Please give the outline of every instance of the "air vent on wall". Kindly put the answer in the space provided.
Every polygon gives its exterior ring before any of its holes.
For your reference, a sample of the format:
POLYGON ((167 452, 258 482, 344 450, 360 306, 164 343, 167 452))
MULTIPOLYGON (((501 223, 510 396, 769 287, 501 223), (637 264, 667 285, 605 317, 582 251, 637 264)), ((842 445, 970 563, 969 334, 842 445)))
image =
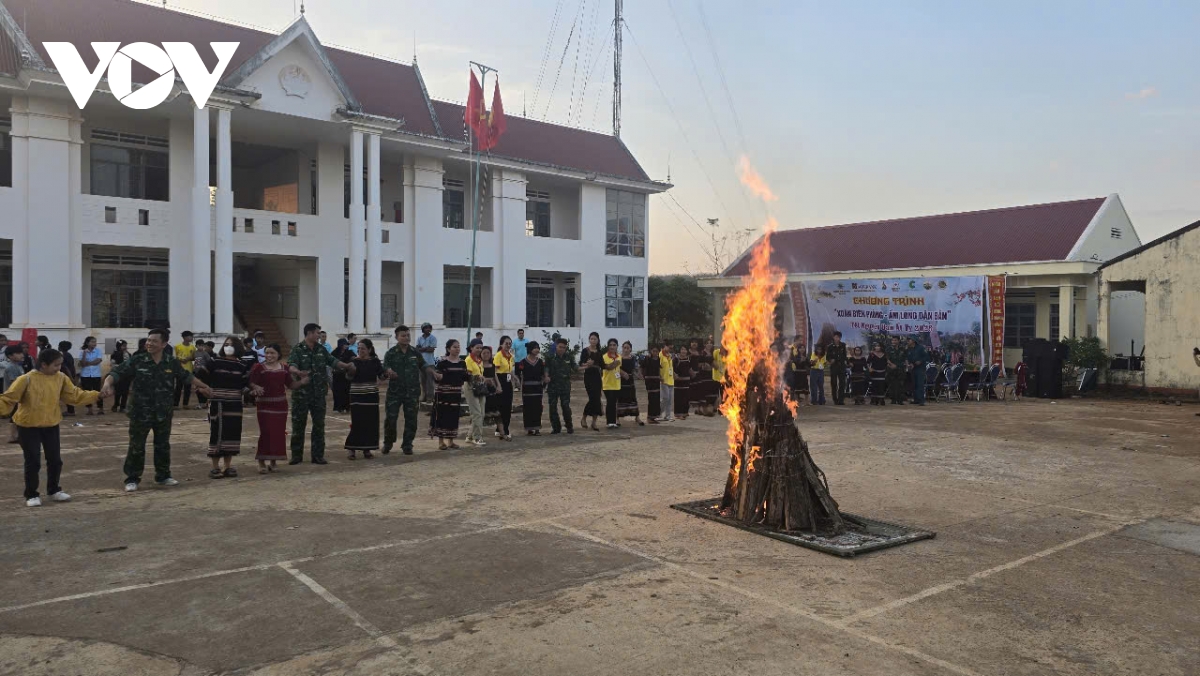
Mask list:
POLYGON ((168 139, 138 134, 99 129, 93 129, 91 133, 91 139, 94 141, 109 142, 115 142, 133 145, 162 148, 169 148, 169 143, 168 139))

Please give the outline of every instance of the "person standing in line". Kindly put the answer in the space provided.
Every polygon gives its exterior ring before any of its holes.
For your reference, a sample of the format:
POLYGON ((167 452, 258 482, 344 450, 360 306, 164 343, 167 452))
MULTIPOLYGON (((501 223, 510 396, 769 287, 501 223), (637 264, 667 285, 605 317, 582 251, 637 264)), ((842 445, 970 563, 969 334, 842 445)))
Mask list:
MULTIPOLYGON (((185 370, 194 374, 196 353, 198 348, 192 343, 194 334, 190 331, 184 331, 180 334, 182 342, 174 348, 174 357, 182 365, 185 370)), ((176 409, 185 409, 189 407, 191 394, 190 388, 185 387, 183 381, 178 381, 173 401, 176 409)))
MULTIPOLYGON (((215 358, 215 343, 211 341, 202 341, 197 341, 192 370, 193 374, 199 374, 207 369, 215 358)), ((197 403, 196 410, 208 410, 208 398, 198 392, 196 393, 197 403)), ((203 377, 199 379, 203 382, 203 377)))
POLYGON ((891 346, 887 353, 889 362, 887 378, 888 394, 893 404, 903 405, 905 397, 904 392, 906 377, 907 351, 903 347, 899 336, 891 336, 891 346))
POLYGON ((829 373, 831 393, 835 405, 844 405, 844 400, 847 387, 847 379, 846 374, 848 362, 848 358, 846 345, 842 341, 842 333, 836 330, 832 336, 832 341, 825 349, 826 362, 829 373))
MULTIPOLYGON (((253 335, 253 350, 256 356, 256 363, 262 363, 265 359, 265 351, 266 345, 264 332, 260 330, 256 330, 253 335)), ((325 342, 322 338, 321 342, 322 344, 325 342)))
POLYGON ((521 375, 522 385, 523 420, 527 435, 539 436, 543 409, 543 391, 550 378, 545 371, 545 365, 540 359, 540 345, 535 341, 531 341, 526 346, 526 357, 521 362, 518 371, 521 375))
POLYGON ((607 428, 611 430, 619 427, 618 418, 618 401, 621 388, 622 373, 621 368, 622 359, 618 351, 618 343, 615 338, 608 340, 606 353, 602 357, 603 364, 602 371, 602 387, 605 400, 605 411, 607 428))
MULTIPOLYGON (((145 351, 134 355, 110 371, 102 386, 101 398, 112 396, 114 383, 129 379, 132 398, 130 409, 129 446, 124 467, 126 479, 125 490, 130 493, 138 489, 145 464, 145 444, 150 432, 154 433, 153 459, 155 470, 155 482, 162 486, 175 486, 179 483, 170 476, 170 438, 173 415, 173 398, 176 380, 182 379, 189 384, 193 383, 194 375, 182 368, 181 364, 165 351, 168 335, 165 329, 152 329, 145 340, 145 351)), ((204 383, 194 383, 197 390, 211 396, 211 390, 204 383)))
POLYGON ((514 389, 514 378, 515 355, 512 348, 512 339, 508 336, 502 336, 500 342, 500 348, 493 358, 500 389, 497 405, 498 411, 498 418, 495 433, 497 437, 505 441, 512 441, 510 429, 514 389))
MULTIPOLYGON (((327 334, 325 331, 321 331, 319 335, 319 341, 326 349, 328 351, 332 353, 333 349, 331 345, 328 341, 327 334)), ((264 354, 264 360, 265 358, 265 352, 264 354)))
POLYGON ((30 347, 30 345, 26 342, 20 342, 19 344, 22 349, 24 360, 22 367, 25 373, 28 373, 34 370, 34 365, 33 356, 36 352, 36 349, 30 347))
MULTIPOLYGON (((78 385, 78 375, 74 358, 71 354, 71 350, 74 345, 69 341, 59 341, 57 353, 58 352, 63 360, 61 371, 74 385, 78 385)), ((67 404, 65 415, 69 417, 74 417, 76 413, 74 405, 67 404)), ((48 344, 45 349, 51 349, 48 344)), ((40 360, 37 368, 40 370, 40 360)), ((41 350, 38 351, 40 356, 41 350)))
POLYGON ((926 394, 926 367, 929 362, 929 355, 927 349, 910 336, 908 340, 908 349, 906 353, 906 361, 911 367, 913 382, 913 402, 919 406, 925 406, 926 394))
POLYGON ((425 363, 422 381, 422 396, 424 401, 433 403, 437 387, 434 376, 438 343, 437 339, 432 332, 432 325, 426 321, 421 328, 422 333, 417 340, 417 350, 421 355, 425 363))
POLYGON ((651 424, 657 424, 662 414, 660 404, 661 378, 661 369, 660 352, 658 344, 649 344, 648 355, 641 360, 640 367, 645 385, 648 403, 648 419, 651 424))
MULTIPOLYGON (((7 392, 16 380, 26 373, 23 367, 25 356, 21 344, 11 344, 5 347, 5 351, 3 391, 7 392)), ((18 428, 17 424, 11 420, 10 416, 8 443, 19 443, 18 428)), ((15 416, 15 407, 13 413, 15 416)))
POLYGON ((358 344, 358 339, 355 333, 348 333, 346 339, 348 344, 348 348, 350 352, 357 356, 358 344))
POLYGON ((637 362, 632 353, 632 345, 630 341, 622 343, 620 369, 621 387, 619 391, 617 411, 618 421, 624 417, 634 417, 639 426, 645 426, 641 416, 636 394, 636 381, 639 375, 637 362))
POLYGON ((434 378, 437 383, 434 401, 431 410, 430 436, 439 439, 439 450, 456 449, 460 448, 455 442, 458 432, 463 384, 468 380, 466 366, 460 358, 461 346, 457 339, 448 339, 446 343, 446 352, 444 358, 436 362, 434 378))
POLYGON ((660 422, 674 422, 674 391, 675 387, 674 364, 668 345, 664 343, 663 347, 658 351, 660 383, 660 407, 661 411, 660 422))
POLYGON ((36 339, 36 353, 32 356, 36 362, 36 356, 41 353, 42 350, 52 349, 49 338, 44 335, 38 335, 36 339))
POLYGON ((850 372, 850 389, 856 405, 862 405, 866 402, 868 360, 864 355, 861 347, 855 346, 852 351, 852 355, 848 360, 850 372))
MULTIPOLYGON (((102 378, 101 365, 104 355, 103 351, 97 345, 96 337, 88 336, 84 341, 79 361, 80 369, 80 387, 86 391, 99 392, 102 378)), ((105 415, 105 410, 102 399, 96 407, 89 405, 87 409, 87 415, 105 415)))
POLYGON ((825 368, 827 364, 824 347, 817 345, 809 358, 810 365, 809 386, 810 403, 814 405, 826 405, 824 382, 825 368))
MULTIPOLYGON (((128 379, 118 384, 116 388, 111 411, 116 412, 124 413, 128 402, 129 382, 128 379)), ((123 340, 117 340, 114 351, 110 356, 110 364, 113 369, 126 361, 130 356, 127 349, 127 342, 123 340)))
POLYGON ((482 438, 482 433, 487 393, 484 378, 482 354, 483 343, 477 339, 470 341, 468 354, 465 363, 468 375, 468 380, 465 394, 468 405, 470 421, 470 428, 465 441, 478 447, 486 445, 482 438))
POLYGON ((311 463, 319 465, 328 464, 324 457, 325 441, 326 392, 328 387, 328 374, 334 363, 334 358, 319 342, 320 325, 309 323, 304 326, 304 340, 293 348, 289 357, 289 371, 294 379, 303 381, 307 378, 307 383, 294 390, 292 397, 292 410, 291 465, 300 464, 303 460, 305 430, 310 414, 312 419, 311 446, 311 463))
POLYGON ((688 349, 686 345, 681 345, 678 349, 677 357, 673 363, 674 385, 672 396, 674 401, 674 416, 681 420, 685 420, 688 416, 690 404, 690 385, 693 372, 688 349))
POLYGON ((591 417, 590 429, 598 431, 597 423, 599 415, 603 415, 603 390, 601 369, 603 355, 603 351, 600 345, 600 335, 596 332, 590 332, 588 340, 588 346, 582 349, 579 358, 579 367, 584 373, 584 385, 588 398, 581 420, 581 428, 589 428, 587 421, 591 417))
POLYGON ((255 459, 258 463, 260 474, 276 471, 276 462, 288 460, 286 425, 288 410, 287 389, 307 384, 303 378, 299 381, 294 381, 281 361, 281 351, 279 345, 267 345, 264 350, 264 362, 254 366, 249 375, 250 383, 256 397, 256 414, 260 432, 255 459))
POLYGON ((335 368, 339 368, 347 372, 351 378, 350 403, 351 426, 344 447, 350 460, 356 460, 356 451, 362 451, 364 459, 373 459, 373 451, 380 449, 379 390, 379 382, 384 379, 383 365, 376 355, 372 341, 365 338, 359 341, 355 358, 349 363, 335 362, 335 368))
POLYGON ((889 360, 882 343, 876 342, 872 351, 867 357, 868 380, 869 382, 868 389, 871 405, 886 405, 885 399, 887 391, 887 378, 889 366, 889 360))
MULTIPOLYGON (((343 370, 335 368, 332 373, 331 386, 333 397, 333 409, 335 413, 348 413, 350 403, 350 379, 343 370)), ((339 339, 336 347, 332 354, 335 363, 348 363, 354 358, 354 354, 349 350, 346 339, 339 339)))
POLYGON ((66 502, 72 498, 60 486, 62 466, 59 424, 62 419, 60 402, 76 405, 94 405, 100 398, 99 392, 79 390, 60 370, 62 358, 56 350, 46 349, 39 354, 38 370, 20 376, 0 397, 0 415, 12 415, 24 456, 24 497, 28 507, 42 506, 39 492, 41 460, 44 451, 47 468, 47 493, 55 502, 66 502))
POLYGON ((398 419, 402 408, 404 415, 404 429, 400 450, 406 455, 413 455, 413 444, 418 426, 417 422, 422 385, 427 367, 422 354, 411 343, 411 335, 408 326, 400 325, 394 332, 397 344, 386 352, 383 360, 384 374, 388 381, 385 410, 383 455, 389 454, 396 441, 398 419))
POLYGON ((720 409, 723 402, 725 383, 725 352, 721 346, 716 346, 712 348, 712 376, 715 382, 715 387, 717 395, 715 400, 714 409, 716 413, 720 413, 720 409))
POLYGON ((547 391, 552 434, 561 434, 565 422, 566 434, 573 434, 573 423, 570 405, 571 385, 571 376, 578 370, 574 358, 569 351, 569 341, 565 338, 559 338, 554 345, 554 350, 545 360, 545 367, 548 380, 547 391), (562 415, 560 420, 559 413, 560 406, 562 415))
POLYGON ((243 417, 243 397, 249 393, 249 368, 243 357, 243 341, 235 336, 225 338, 221 351, 207 366, 202 379, 211 389, 208 418, 210 427, 210 436, 207 454, 213 464, 209 474, 211 479, 239 476, 232 463, 233 457, 240 454, 241 437, 243 417))
POLYGON ((791 399, 800 405, 806 400, 810 390, 811 361, 809 353, 804 344, 803 339, 797 335, 788 353, 787 372, 787 383, 791 389, 791 399))
POLYGON ((487 389, 487 394, 485 400, 483 425, 490 425, 494 428, 498 424, 499 418, 500 401, 502 397, 501 387, 498 379, 492 347, 484 345, 481 350, 481 356, 483 364, 483 379, 487 389))
POLYGON ((522 328, 517 330, 517 334, 516 341, 514 345, 514 352, 518 362, 526 359, 528 345, 525 336, 525 330, 522 328))

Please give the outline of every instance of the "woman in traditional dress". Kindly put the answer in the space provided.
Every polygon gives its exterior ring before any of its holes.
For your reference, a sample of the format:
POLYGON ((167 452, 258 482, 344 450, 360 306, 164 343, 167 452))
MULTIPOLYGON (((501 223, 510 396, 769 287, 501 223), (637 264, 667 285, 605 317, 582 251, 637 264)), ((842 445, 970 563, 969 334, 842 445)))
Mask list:
POLYGON ((847 363, 850 370, 850 389, 856 405, 865 403, 868 382, 867 377, 868 363, 861 347, 855 346, 847 363))
POLYGON ((620 365, 621 375, 621 387, 618 397, 618 407, 617 412, 618 420, 623 417, 634 417, 639 426, 644 426, 644 422, 641 417, 636 392, 636 379, 640 375, 637 360, 633 357, 631 341, 625 341, 622 345, 621 356, 622 360, 620 365))
POLYGON ((496 364, 491 346, 484 346, 481 350, 481 357, 483 361, 483 378, 488 390, 484 410, 484 425, 498 425, 499 411, 503 396, 502 389, 499 383, 496 364))
POLYGON ((242 360, 242 341, 236 337, 231 336, 226 338, 222 347, 207 366, 203 381, 210 389, 208 420, 210 425, 210 436, 208 452, 212 465, 209 475, 212 479, 237 476, 237 470, 232 465, 232 460, 240 451, 243 411, 243 397, 249 390, 249 370, 242 360), (224 467, 223 472, 220 465, 223 461, 224 467))
MULTIPOLYGON (((335 413, 346 413, 349 409, 350 387, 350 377, 340 369, 334 369, 331 380, 331 387, 333 395, 333 409, 335 413)), ((353 351, 349 349, 349 342, 344 338, 338 340, 337 346, 332 353, 333 357, 340 362, 347 363, 354 358, 353 351)))
POLYGON ((536 341, 527 343, 527 357, 521 362, 522 388, 523 420, 527 435, 539 436, 543 407, 543 396, 544 388, 549 379, 545 371, 544 363, 539 359, 540 346, 536 341))
POLYGON ((885 405, 885 398, 887 387, 887 373, 889 361, 883 347, 882 343, 876 343, 873 350, 867 358, 868 378, 868 391, 872 405, 885 405))
POLYGON ((694 370, 693 380, 691 384, 691 397, 697 413, 712 418, 715 414, 715 406, 717 395, 716 382, 713 377, 712 356, 710 349, 711 342, 702 348, 698 340, 692 340, 690 346, 691 359, 694 370))
POLYGON ((260 432, 255 459, 258 463, 260 474, 276 471, 276 461, 288 459, 286 425, 288 413, 287 389, 307 385, 307 377, 294 383, 285 365, 280 361, 281 351, 279 345, 270 345, 265 348, 265 361, 251 368, 250 377, 251 390, 256 397, 256 414, 260 432))
POLYGON ((674 391, 674 415, 681 420, 687 418, 691 402, 690 395, 690 386, 692 375, 692 366, 690 361, 688 348, 681 344, 673 364, 675 384, 674 391))
POLYGON ((641 360, 640 367, 645 385, 648 403, 648 418, 650 423, 657 424, 662 415, 660 398, 661 386, 661 365, 659 348, 658 344, 650 344, 648 355, 641 360))
POLYGON ((788 378, 791 389, 791 398, 799 405, 805 402, 809 393, 811 365, 809 353, 798 335, 793 345, 790 349, 790 356, 788 360, 787 371, 788 378))
POLYGON ((598 333, 593 332, 589 334, 589 345, 581 350, 579 358, 579 369, 584 372, 584 385, 588 398, 580 424, 581 428, 588 428, 587 419, 591 418, 590 429, 598 431, 597 421, 599 416, 603 414, 603 393, 601 371, 604 350, 600 345, 600 337, 598 333))
MULTIPOLYGON (((127 405, 129 390, 132 379, 122 379, 116 385, 112 408, 112 412, 119 412, 124 413, 127 405)), ((130 356, 127 350, 127 342, 123 340, 118 340, 116 344, 114 352, 110 355, 110 364, 114 368, 124 362, 130 356)))
POLYGON ((357 343, 357 351, 353 360, 347 363, 336 362, 335 367, 345 372, 350 378, 350 408, 351 424, 345 447, 349 460, 356 460, 356 451, 362 451, 363 457, 369 459, 373 457, 373 452, 380 448, 379 381, 384 378, 382 364, 376 354, 371 340, 364 338, 357 343))
POLYGON ((435 365, 434 379, 437 384, 431 414, 430 436, 438 438, 440 450, 461 448, 454 442, 458 433, 463 384, 467 381, 466 367, 460 358, 461 346, 457 339, 449 339, 446 343, 446 354, 435 365))
POLYGON ((512 347, 512 339, 508 336, 503 336, 500 341, 500 350, 492 357, 500 390, 496 398, 497 418, 495 431, 496 437, 506 441, 512 441, 510 430, 514 387, 513 373, 514 369, 514 355, 512 347))

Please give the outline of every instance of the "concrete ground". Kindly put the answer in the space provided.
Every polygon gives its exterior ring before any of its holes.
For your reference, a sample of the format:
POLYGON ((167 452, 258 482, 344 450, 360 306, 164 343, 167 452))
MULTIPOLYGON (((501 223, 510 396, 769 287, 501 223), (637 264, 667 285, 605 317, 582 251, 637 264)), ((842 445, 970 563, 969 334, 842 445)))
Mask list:
POLYGON ((84 427, 64 426, 65 487, 76 501, 29 510, 20 498, 21 458, 17 446, 0 447, 0 480, 10 494, 0 505, 0 674, 101 676, 488 674, 536 675, 663 674, 1179 674, 1200 674, 1200 455, 1195 408, 1143 403, 1029 400, 928 406, 804 408, 800 425, 837 498, 846 511, 936 529, 938 538, 846 561, 682 514, 667 505, 717 495, 727 466, 722 418, 528 439, 447 453, 422 435, 415 454, 349 462, 339 450, 349 423, 342 415, 328 419, 329 465, 287 467, 279 474, 260 476, 251 468, 256 427, 249 416, 241 478, 213 481, 207 477, 206 426, 199 412, 182 413, 176 421, 174 467, 180 488, 123 493, 124 418, 76 418, 84 427))

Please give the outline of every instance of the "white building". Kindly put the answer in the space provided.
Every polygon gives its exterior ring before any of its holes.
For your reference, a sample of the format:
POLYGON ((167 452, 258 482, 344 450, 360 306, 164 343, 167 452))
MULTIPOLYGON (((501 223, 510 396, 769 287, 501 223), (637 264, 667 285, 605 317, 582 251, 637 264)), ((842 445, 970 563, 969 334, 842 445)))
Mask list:
MULTIPOLYGON (((278 36, 129 0, 0 0, 0 266, 0 326, 34 328, 54 339, 139 337, 149 326, 221 334, 258 327, 294 343, 306 322, 316 321, 332 334, 388 334, 396 324, 431 322, 442 339, 466 336, 473 180, 461 106, 430 99, 417 67, 322 46, 303 17, 278 36), (90 70, 98 63, 90 42, 191 42, 211 71, 216 61, 208 42, 239 42, 238 50, 205 108, 197 109, 179 78, 164 104, 138 111, 119 103, 102 79, 83 111, 78 109, 42 44, 55 41, 73 42, 90 70)), ((541 340, 543 329, 579 340, 592 330, 645 347, 648 196, 671 187, 650 179, 618 138, 509 116, 507 133, 485 161, 477 251, 474 323, 491 342, 524 326, 527 338, 541 340)), ((147 83, 159 77, 134 60, 133 82, 147 83)))

